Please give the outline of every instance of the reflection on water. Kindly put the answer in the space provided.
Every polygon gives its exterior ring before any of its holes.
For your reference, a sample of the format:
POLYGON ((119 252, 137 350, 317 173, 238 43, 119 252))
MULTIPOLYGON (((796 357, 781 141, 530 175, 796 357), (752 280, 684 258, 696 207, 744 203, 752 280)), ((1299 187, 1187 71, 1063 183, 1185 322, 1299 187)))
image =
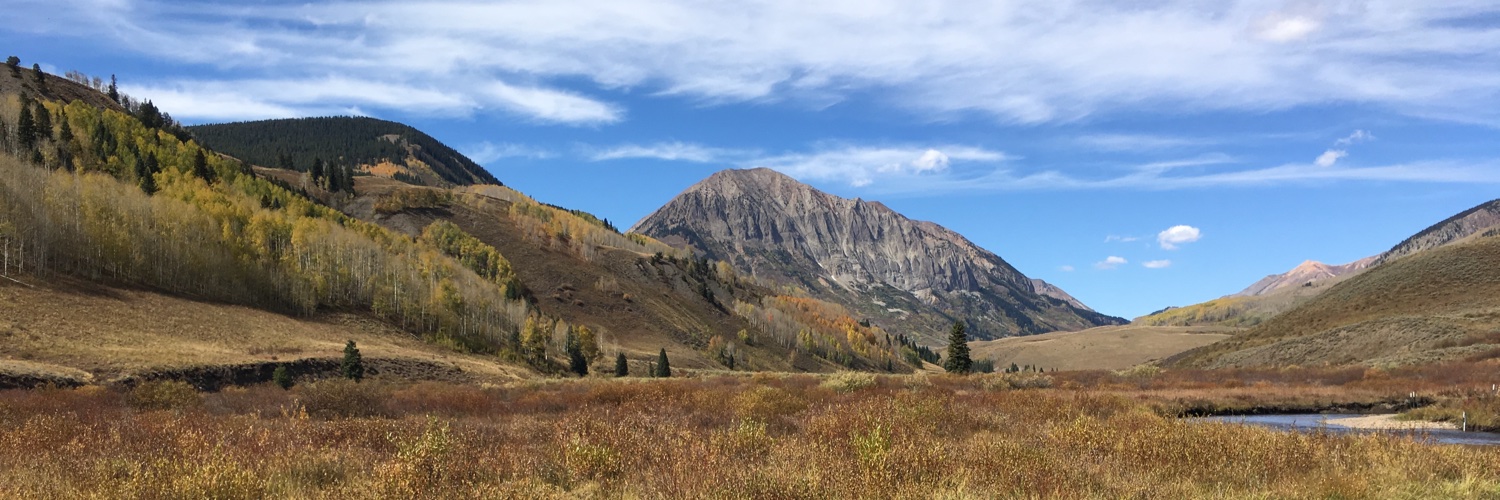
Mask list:
POLYGON ((1291 431, 1314 431, 1321 430, 1332 433, 1384 433, 1410 436, 1414 438, 1442 444, 1487 445, 1500 445, 1500 434, 1480 432, 1463 432, 1455 430, 1437 429, 1359 429, 1347 427, 1339 424, 1340 419, 1367 416, 1352 414, 1293 414, 1289 415, 1221 416, 1195 418, 1191 420, 1246 424, 1291 431))

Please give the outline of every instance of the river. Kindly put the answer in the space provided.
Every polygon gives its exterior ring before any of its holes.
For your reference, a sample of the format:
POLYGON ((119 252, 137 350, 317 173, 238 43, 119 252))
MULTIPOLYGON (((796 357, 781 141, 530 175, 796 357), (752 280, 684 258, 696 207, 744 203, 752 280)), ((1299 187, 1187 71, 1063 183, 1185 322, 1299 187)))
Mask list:
POLYGON ((1202 421, 1246 424, 1290 431, 1309 432, 1320 430, 1332 433, 1384 433, 1410 436, 1417 439, 1426 439, 1439 444, 1483 445, 1500 445, 1500 433, 1476 432, 1464 432, 1448 429, 1376 429, 1358 428, 1340 425, 1340 420, 1368 416, 1355 414, 1290 414, 1283 415, 1223 416, 1199 417, 1192 420, 1202 421))

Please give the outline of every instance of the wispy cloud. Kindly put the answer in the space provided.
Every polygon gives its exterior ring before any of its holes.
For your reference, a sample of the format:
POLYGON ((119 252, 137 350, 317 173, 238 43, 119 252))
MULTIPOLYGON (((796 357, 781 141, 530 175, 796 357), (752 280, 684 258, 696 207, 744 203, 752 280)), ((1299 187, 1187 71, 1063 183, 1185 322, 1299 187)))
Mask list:
POLYGON ((1128 263, 1127 259, 1117 256, 1109 256, 1102 261, 1095 263, 1094 265, 1096 269, 1107 270, 1111 270, 1116 268, 1121 265, 1128 263))
POLYGON ((651 159, 669 161, 680 161, 698 163, 715 163, 732 161, 743 157, 753 152, 732 149, 707 147, 699 144, 679 142, 666 142, 647 145, 630 144, 617 146, 594 152, 590 156, 590 160, 597 161, 628 159, 651 159))
POLYGON ((1071 265, 1064 265, 1059 267, 1059 269, 1064 272, 1071 272, 1075 271, 1075 267, 1071 265))
MULTIPOLYGON (((231 2, 183 5, 165 0, 16 0, 6 6, 10 29, 39 37, 89 37, 122 49, 219 71, 226 86, 271 74, 294 80, 333 74, 376 84, 433 89, 481 107, 443 108, 445 114, 501 110, 552 123, 618 123, 628 110, 588 94, 616 89, 718 102, 777 100, 816 96, 820 101, 867 94, 888 105, 930 115, 977 111, 1007 122, 1055 122, 1124 111, 1262 111, 1332 103, 1369 104, 1417 116, 1494 123, 1500 116, 1500 36, 1456 20, 1493 15, 1493 2, 1474 0, 1263 3, 1244 0, 1207 4, 1194 0, 1170 0, 1126 8, 1105 0, 1052 3, 996 2, 891 3, 874 10, 819 2, 713 2, 614 0, 413 3, 382 0, 317 3, 274 1, 248 8, 231 2)), ((257 89, 240 97, 247 102, 279 103, 274 90, 257 89)), ((344 108, 360 104, 331 98, 323 107, 344 108)), ((169 110, 187 117, 211 112, 187 108, 169 110)), ((144 82, 149 87, 170 87, 165 80, 144 82)), ((274 108, 241 107, 259 115, 274 108)))
POLYGON ((1007 159, 1003 152, 981 148, 962 146, 942 146, 926 148, 844 146, 840 147, 827 147, 808 153, 796 153, 754 159, 746 162, 746 166, 772 168, 802 179, 843 181, 855 186, 867 186, 879 179, 935 176, 949 169, 950 165, 958 163, 973 163, 994 164, 1007 159))
POLYGON ((1141 238, 1134 236, 1128 236, 1108 235, 1104 241, 1105 243, 1120 242, 1134 242, 1139 240, 1141 238))
POLYGON ((496 143, 485 141, 466 149, 463 154, 479 164, 485 164, 506 158, 545 159, 553 158, 557 155, 550 150, 521 144, 509 143, 496 143))
POLYGON ((1177 225, 1162 231, 1158 235, 1158 242, 1161 248, 1168 250, 1176 250, 1181 245, 1198 241, 1201 237, 1201 229, 1187 225, 1177 225))
POLYGON ((1336 146, 1347 146, 1352 144, 1374 140, 1375 136, 1365 130, 1359 129, 1349 135, 1334 142, 1336 146))
POLYGON ((1145 152, 1166 150, 1209 145, 1217 142, 1211 139, 1160 135, 1140 134, 1091 134, 1076 138, 1076 142, 1087 148, 1113 152, 1145 152))
POLYGON ((1151 269, 1161 269, 1166 268, 1171 266, 1172 262, 1164 259, 1165 260, 1154 260, 1143 262, 1141 266, 1151 269))

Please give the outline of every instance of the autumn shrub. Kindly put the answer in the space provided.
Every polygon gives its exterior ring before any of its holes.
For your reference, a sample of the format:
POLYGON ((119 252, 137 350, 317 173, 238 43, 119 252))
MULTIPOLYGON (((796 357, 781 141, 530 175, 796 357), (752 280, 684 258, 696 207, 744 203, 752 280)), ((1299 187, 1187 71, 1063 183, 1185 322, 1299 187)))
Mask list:
POLYGON ((142 382, 128 391, 126 401, 130 406, 139 410, 181 410, 199 406, 202 402, 202 397, 194 387, 185 382, 172 380, 142 382))
POLYGON ((298 400, 311 416, 327 419, 383 416, 389 413, 385 405, 389 397, 389 389, 376 383, 362 383, 347 379, 328 379, 298 386, 298 400))
POLYGON ((857 391, 871 387, 876 384, 876 375, 870 373, 854 372, 841 372, 828 377, 819 386, 841 393, 848 393, 857 391))

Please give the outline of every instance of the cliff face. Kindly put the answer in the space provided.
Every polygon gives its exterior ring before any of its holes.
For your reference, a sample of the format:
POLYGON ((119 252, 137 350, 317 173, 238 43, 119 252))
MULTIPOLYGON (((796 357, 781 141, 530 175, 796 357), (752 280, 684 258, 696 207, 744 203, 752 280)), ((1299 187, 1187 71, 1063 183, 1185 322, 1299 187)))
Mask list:
POLYGON ((937 341, 954 320, 968 321, 973 338, 989 338, 1083 328, 1124 322, 1037 292, 1033 282, 999 257, 938 224, 911 220, 879 203, 845 199, 822 192, 769 169, 721 171, 687 190, 631 229, 674 245, 691 247, 713 258, 731 263, 737 270, 777 284, 797 286, 816 296, 837 302, 897 333, 909 331, 919 338, 937 341))

